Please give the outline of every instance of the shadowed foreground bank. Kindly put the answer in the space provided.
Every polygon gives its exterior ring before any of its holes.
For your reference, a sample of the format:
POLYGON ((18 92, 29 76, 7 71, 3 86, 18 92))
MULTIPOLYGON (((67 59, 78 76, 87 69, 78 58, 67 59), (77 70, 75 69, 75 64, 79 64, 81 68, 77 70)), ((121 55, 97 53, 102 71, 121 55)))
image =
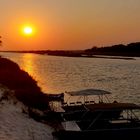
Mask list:
POLYGON ((45 110, 49 108, 48 102, 48 98, 47 95, 43 94, 43 93, 40 88, 40 87, 37 86, 37 82, 26 72, 20 69, 18 65, 15 63, 5 58, 0 58, 0 84, 4 85, 5 86, 14 91, 15 95, 17 98, 18 99, 26 105, 30 107, 36 108, 41 110, 45 110))

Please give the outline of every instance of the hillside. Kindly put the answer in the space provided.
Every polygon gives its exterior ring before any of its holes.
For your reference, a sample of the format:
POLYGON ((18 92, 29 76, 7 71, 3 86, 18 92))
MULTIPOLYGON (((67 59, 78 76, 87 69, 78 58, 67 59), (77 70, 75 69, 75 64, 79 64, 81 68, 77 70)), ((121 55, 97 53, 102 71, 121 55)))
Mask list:
POLYGON ((53 129, 49 124, 48 126, 49 121, 47 121, 48 116, 49 117, 47 113, 50 112, 48 97, 48 96, 44 94, 38 86, 36 81, 26 72, 20 69, 20 67, 15 63, 7 59, 3 58, 0 57, 0 139, 3 140, 51 140, 53 139, 52 134, 53 129))
POLYGON ((9 88, 9 89, 14 91, 16 97, 26 105, 31 106, 29 107, 37 108, 41 110, 44 110, 49 109, 48 101, 48 97, 41 91, 40 87, 38 87, 37 82, 26 72, 20 69, 20 67, 15 63, 5 58, 0 58, 0 84, 1 84, 9 88))

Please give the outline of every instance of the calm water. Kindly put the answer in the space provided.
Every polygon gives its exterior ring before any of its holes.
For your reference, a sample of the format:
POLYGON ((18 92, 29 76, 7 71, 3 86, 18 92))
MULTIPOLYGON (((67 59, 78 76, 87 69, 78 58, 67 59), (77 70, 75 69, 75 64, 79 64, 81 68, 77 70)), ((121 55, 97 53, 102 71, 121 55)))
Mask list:
POLYGON ((97 88, 106 90, 112 92, 112 97, 120 101, 133 102, 140 104, 140 58, 136 58, 136 60, 129 60, 113 59, 91 58, 81 58, 61 57, 51 56, 34 54, 14 53, 0 53, 4 57, 8 58, 18 63, 21 68, 26 71, 32 76, 33 76, 36 81, 38 81, 38 85, 41 87, 44 92, 49 93, 60 93, 62 92, 76 90, 90 88, 97 88))

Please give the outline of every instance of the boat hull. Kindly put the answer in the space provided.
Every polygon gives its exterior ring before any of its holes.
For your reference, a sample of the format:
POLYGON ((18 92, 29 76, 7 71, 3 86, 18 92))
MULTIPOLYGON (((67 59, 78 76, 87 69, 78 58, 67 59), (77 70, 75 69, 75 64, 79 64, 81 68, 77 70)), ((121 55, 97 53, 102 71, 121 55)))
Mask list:
POLYGON ((134 140, 138 138, 139 136, 140 138, 140 126, 139 128, 135 128, 123 129, 114 129, 98 130, 94 130, 78 131, 69 131, 61 130, 57 132, 53 132, 53 136, 59 139, 60 140, 77 140, 81 139, 90 140, 103 139, 112 140, 127 139, 127 138, 131 140, 134 140))

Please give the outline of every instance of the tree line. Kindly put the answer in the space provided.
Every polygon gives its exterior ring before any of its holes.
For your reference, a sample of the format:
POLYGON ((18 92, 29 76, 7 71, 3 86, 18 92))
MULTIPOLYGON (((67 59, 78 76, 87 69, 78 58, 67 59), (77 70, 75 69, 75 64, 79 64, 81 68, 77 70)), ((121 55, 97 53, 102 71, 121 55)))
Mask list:
POLYGON ((91 55, 95 54, 96 55, 100 54, 103 55, 114 55, 129 56, 136 56, 140 57, 140 42, 134 42, 136 43, 131 43, 126 45, 122 44, 113 45, 111 46, 99 47, 93 46, 92 48, 88 49, 85 50, 85 53, 91 55))

